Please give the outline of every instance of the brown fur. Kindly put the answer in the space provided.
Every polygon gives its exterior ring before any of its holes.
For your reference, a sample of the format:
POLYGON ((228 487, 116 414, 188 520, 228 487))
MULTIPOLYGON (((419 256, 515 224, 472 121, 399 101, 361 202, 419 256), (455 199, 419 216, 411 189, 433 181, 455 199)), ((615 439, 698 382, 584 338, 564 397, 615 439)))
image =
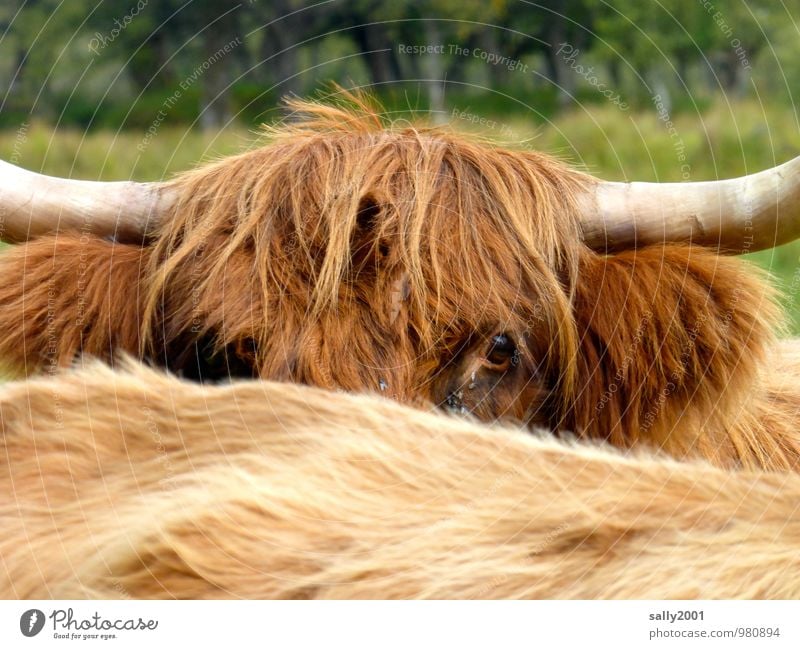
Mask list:
POLYGON ((113 349, 137 351, 141 324, 140 274, 145 251, 138 247, 115 244, 88 236, 62 236, 44 238, 3 251, 0 266, 10 273, 0 287, 0 363, 11 370, 22 370, 26 374, 43 369, 51 372, 70 364, 81 352, 109 359, 113 349))
MULTIPOLYGON (((0 387, 1 446, 0 487, 6 496, 0 504, 0 596, 8 598, 237 598, 800 598, 800 475, 724 471, 701 462, 680 462, 639 452, 627 455, 590 444, 575 444, 414 409, 377 397, 349 395, 283 383, 251 381, 216 388, 187 383, 139 366, 116 373, 98 364, 79 371, 0 387)), ((796 395, 798 375, 783 375, 796 395)))
POLYGON ((692 248, 672 246, 626 253, 596 261, 580 275, 575 302, 578 325, 583 334, 577 360, 580 391, 563 426, 582 435, 604 438, 623 448, 647 441, 677 457, 698 455, 723 466, 797 468, 800 455, 800 437, 797 424, 800 411, 795 407, 777 412, 771 431, 756 422, 762 413, 776 408, 767 386, 775 367, 774 350, 776 343, 771 330, 779 320, 770 289, 756 271, 742 262, 692 248))
POLYGON ((542 154, 502 149, 446 130, 384 124, 365 99, 351 96, 349 107, 295 101, 296 121, 267 132, 271 144, 185 173, 173 182, 181 198, 150 244, 139 250, 68 235, 34 241, 0 257, 0 358, 26 374, 46 364, 54 343, 56 363, 67 363, 77 351, 106 358, 115 350, 132 353, 191 377, 253 376, 358 392, 379 392, 407 403, 434 403, 490 421, 501 419, 609 441, 624 448, 646 442, 679 457, 700 456, 724 466, 797 468, 800 451, 795 412, 781 411, 768 430, 761 424, 766 409, 782 407, 761 384, 779 318, 765 280, 744 263, 688 246, 659 247, 610 256, 599 255, 580 243, 575 199, 593 180, 542 154), (520 351, 513 366, 487 362, 487 341, 505 332, 520 351), (60 287, 56 329, 47 330, 47 281, 60 287), (79 283, 74 257, 85 250, 94 271, 88 289, 79 283), (94 317, 72 327, 81 300, 94 317))

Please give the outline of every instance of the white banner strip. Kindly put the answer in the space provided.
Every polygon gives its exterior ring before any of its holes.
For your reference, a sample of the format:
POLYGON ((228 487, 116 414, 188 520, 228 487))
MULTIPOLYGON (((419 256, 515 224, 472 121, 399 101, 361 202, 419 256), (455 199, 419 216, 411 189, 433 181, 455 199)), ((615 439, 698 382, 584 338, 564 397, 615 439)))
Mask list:
POLYGON ((287 648, 334 647, 381 649, 409 649, 455 647, 459 649, 556 646, 671 647, 800 647, 800 602, 674 602, 652 601, 619 602, 597 601, 486 602, 466 601, 416 602, 350 602, 296 601, 262 602, 246 601, 224 602, 129 601, 105 602, 0 601, 0 647, 99 646, 138 648, 204 646, 241 647, 258 646, 287 648))

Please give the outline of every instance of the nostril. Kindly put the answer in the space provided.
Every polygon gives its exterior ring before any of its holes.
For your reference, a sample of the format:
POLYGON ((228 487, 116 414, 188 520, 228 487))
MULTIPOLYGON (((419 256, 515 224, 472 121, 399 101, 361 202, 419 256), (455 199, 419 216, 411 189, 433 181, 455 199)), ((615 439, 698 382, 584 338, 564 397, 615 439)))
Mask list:
POLYGON ((484 359, 486 364, 493 369, 499 371, 504 371, 518 364, 519 360, 519 352, 513 340, 507 334, 499 334, 492 337, 484 359))

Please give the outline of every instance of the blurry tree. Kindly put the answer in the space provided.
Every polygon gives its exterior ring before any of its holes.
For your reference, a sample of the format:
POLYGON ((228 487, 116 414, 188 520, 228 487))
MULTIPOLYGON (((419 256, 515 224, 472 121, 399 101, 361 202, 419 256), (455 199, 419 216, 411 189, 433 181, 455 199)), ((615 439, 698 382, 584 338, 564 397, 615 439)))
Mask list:
POLYGON ((684 0, 661 0, 651 3, 643 3, 637 0, 616 0, 612 3, 602 0, 587 0, 596 10, 596 54, 614 69, 626 69, 638 82, 638 89, 650 95, 666 93, 668 87, 695 95, 698 87, 693 87, 689 77, 694 68, 705 81, 707 91, 741 92, 748 65, 741 59, 755 57, 765 44, 765 38, 756 21, 773 26, 778 6, 755 8, 742 0, 723 0, 688 2, 684 0))
POLYGON ((0 7, 0 26, 3 36, 0 40, 0 61, 4 61, 3 72, 5 91, 2 107, 9 101, 14 110, 19 110, 24 104, 28 111, 41 112, 52 117, 51 103, 52 97, 50 82, 68 73, 76 80, 87 58, 80 62, 63 55, 75 38, 70 38, 84 21, 88 9, 77 4, 62 5, 58 0, 5 0, 0 7))
POLYGON ((308 40, 308 47, 315 50, 324 50, 326 33, 336 28, 333 18, 335 10, 334 3, 311 3, 300 0, 258 0, 242 6, 243 17, 249 27, 248 34, 255 43, 250 43, 246 49, 250 54, 250 78, 263 84, 277 88, 280 94, 301 94, 306 90, 305 77, 301 63, 301 51, 304 42, 308 40))
POLYGON ((512 38, 515 47, 512 51, 513 58, 519 58, 526 52, 540 52, 543 56, 546 66, 545 75, 557 89, 559 105, 564 106, 572 103, 576 87, 576 74, 570 67, 562 45, 569 45, 573 51, 579 51, 585 54, 592 45, 592 33, 594 22, 594 14, 592 3, 586 0, 541 0, 537 2, 524 2, 525 10, 508 11, 510 24, 519 34, 512 38))
POLYGON ((466 97, 486 96, 485 87, 508 93, 534 92, 534 101, 557 95, 560 106, 571 104, 577 92, 601 101, 599 93, 588 94, 584 71, 590 68, 627 95, 638 94, 646 106, 654 93, 693 101, 697 92, 751 92, 750 76, 757 60, 770 70, 759 76, 761 85, 777 85, 786 73, 785 91, 800 79, 797 51, 797 8, 783 3, 755 3, 739 0, 468 0, 287 0, 96 0, 4 0, 0 6, 0 82, 4 91, 0 106, 0 124, 12 124, 28 113, 85 125, 150 124, 171 95, 181 89, 180 104, 170 107, 169 120, 198 120, 205 128, 219 128, 250 103, 259 107, 244 113, 253 120, 282 93, 308 94, 323 81, 369 82, 379 94, 414 85, 422 89, 433 115, 444 115, 450 92, 466 97), (479 49, 510 60, 530 63, 538 75, 460 53, 479 49), (401 54, 399 45, 443 45, 436 53, 401 54), (235 45, 223 57, 216 54, 232 41, 235 45))

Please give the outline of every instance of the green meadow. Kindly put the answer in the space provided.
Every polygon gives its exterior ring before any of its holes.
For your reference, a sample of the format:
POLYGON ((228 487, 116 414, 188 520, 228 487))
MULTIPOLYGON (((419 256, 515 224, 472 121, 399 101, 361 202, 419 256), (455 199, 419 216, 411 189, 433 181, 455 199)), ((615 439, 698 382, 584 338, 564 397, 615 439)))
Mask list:
MULTIPOLYGON (((592 104, 573 109, 549 120, 537 114, 495 115, 481 106, 480 113, 466 105, 459 106, 459 116, 450 116, 454 128, 478 132, 501 143, 545 151, 605 179, 657 181, 705 180, 737 176, 767 168, 800 154, 800 132, 797 115, 789 109, 755 101, 733 103, 722 101, 697 111, 684 110, 671 117, 671 122, 660 118, 656 108, 647 111, 623 110, 613 105, 592 104)), ((16 130, 0 131, 0 157, 24 167, 54 175, 106 180, 159 180, 202 162, 246 149, 258 142, 258 131, 237 125, 214 134, 187 126, 175 127, 163 126, 149 139, 143 131, 88 131, 56 127, 34 121, 16 130)), ((747 255, 752 262, 766 269, 781 290, 793 332, 800 334, 800 241, 776 249, 747 255)))

